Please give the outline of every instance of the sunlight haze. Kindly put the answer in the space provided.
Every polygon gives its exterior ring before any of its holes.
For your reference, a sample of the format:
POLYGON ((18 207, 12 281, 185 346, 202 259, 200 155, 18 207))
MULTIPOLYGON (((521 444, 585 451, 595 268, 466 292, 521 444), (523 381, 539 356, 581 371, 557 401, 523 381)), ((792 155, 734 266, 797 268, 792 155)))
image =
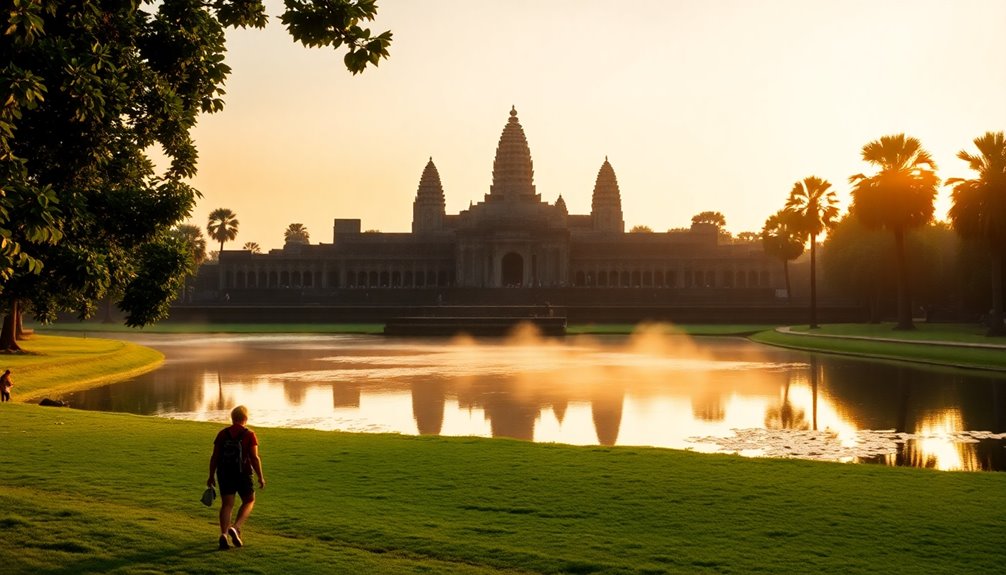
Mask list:
MULTIPOLYGON (((782 207, 794 182, 812 174, 831 181, 845 211, 849 201, 848 176, 873 170, 859 159, 861 146, 884 135, 903 132, 920 139, 936 160, 940 177, 973 177, 955 154, 984 132, 1006 130, 1006 72, 1001 41, 1006 14, 1004 1, 693 1, 382 0, 372 31, 393 30, 391 58, 355 77, 345 70, 340 54, 296 45, 279 22, 282 2, 267 2, 271 20, 266 30, 229 30, 227 60, 231 67, 224 112, 203 117, 194 134, 200 152, 199 173, 192 181, 203 195, 190 221, 205 229, 207 213, 220 206, 232 209, 241 221, 238 236, 226 249, 257 241, 264 250, 282 247, 284 229, 293 222, 306 224, 313 243, 331 243, 333 218, 361 218, 363 229, 410 232, 413 200, 423 168, 431 156, 443 181, 448 214, 456 213, 489 193, 494 153, 511 106, 515 106, 533 156, 536 191, 551 204, 561 193, 571 214, 589 214, 594 179, 607 156, 618 177, 626 229, 644 224, 659 232, 690 225, 692 215, 708 209, 724 213, 730 232, 759 231, 767 217, 782 207)), ((944 218, 950 189, 941 188, 936 215, 944 218)))

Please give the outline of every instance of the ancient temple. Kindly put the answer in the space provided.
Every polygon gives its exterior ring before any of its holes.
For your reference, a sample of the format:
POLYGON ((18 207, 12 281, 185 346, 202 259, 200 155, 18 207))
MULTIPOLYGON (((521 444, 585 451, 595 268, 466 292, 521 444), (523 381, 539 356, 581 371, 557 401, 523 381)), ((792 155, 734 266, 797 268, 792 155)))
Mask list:
POLYGON ((691 229, 658 233, 626 233, 621 206, 621 193, 613 165, 606 158, 598 170, 589 214, 569 214, 561 195, 551 204, 535 189, 532 153, 515 109, 511 109, 497 146, 489 192, 478 202, 457 214, 446 214, 445 191, 432 157, 421 174, 413 205, 412 231, 408 233, 365 233, 358 219, 334 219, 332 242, 313 245, 290 245, 263 255, 242 251, 222 252, 215 280, 216 292, 202 297, 219 297, 226 292, 228 301, 275 301, 294 289, 300 301, 328 303, 360 300, 359 290, 366 290, 366 301, 417 301, 434 297, 442 301, 444 290, 457 289, 470 293, 497 288, 582 289, 580 301, 610 290, 647 290, 647 301, 690 294, 690 301, 716 301, 746 293, 748 298, 772 299, 784 283, 780 263, 764 254, 759 244, 720 243, 715 226, 694 224, 691 229), (413 295, 380 296, 384 289, 413 295))

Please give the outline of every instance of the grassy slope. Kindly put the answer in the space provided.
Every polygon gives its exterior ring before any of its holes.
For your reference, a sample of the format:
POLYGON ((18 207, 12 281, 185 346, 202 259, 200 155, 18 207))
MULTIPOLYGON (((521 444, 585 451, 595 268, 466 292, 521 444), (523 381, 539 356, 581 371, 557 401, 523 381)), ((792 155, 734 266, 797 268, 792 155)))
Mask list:
POLYGON ((11 369, 15 385, 12 391, 12 400, 17 401, 32 401, 56 392, 63 392, 95 386, 115 380, 125 378, 154 369, 163 361, 164 356, 158 351, 131 343, 113 340, 89 338, 71 338, 36 334, 20 344, 27 353, 0 355, 0 366, 11 369))
POLYGON ((1006 526, 1006 473, 965 473, 702 455, 658 449, 554 446, 502 440, 361 435, 298 430, 259 429, 268 485, 246 530, 246 549, 215 554, 215 512, 198 504, 210 443, 217 425, 9 404, 0 415, 0 524, 5 540, 0 556, 5 573, 345 573, 490 573, 503 571, 546 573, 997 573, 1006 561, 1001 535, 1006 526))
POLYGON ((990 338, 985 335, 987 328, 977 324, 949 324, 920 322, 915 324, 917 329, 910 331, 894 331, 894 323, 860 324, 849 323, 845 324, 824 324, 819 329, 811 330, 806 326, 795 326, 790 329, 794 331, 806 333, 810 332, 823 335, 846 335, 921 341, 932 340, 965 343, 990 344, 1006 345, 1006 338, 990 338))
MULTIPOLYGON (((924 332, 907 332, 920 343, 906 343, 807 336, 767 331, 753 335, 750 339, 761 343, 807 350, 860 356, 879 359, 900 360, 947 366, 994 370, 1006 370, 1006 353, 1001 349, 986 349, 951 346, 926 345, 923 340, 970 341, 967 333, 962 331, 954 332, 943 326, 942 331, 924 332), (957 339, 947 339, 956 335, 957 339)), ((874 326, 843 326, 837 335, 861 335, 873 337, 901 338, 904 332, 876 331, 874 326)), ((1002 343, 999 339, 982 338, 973 343, 1002 343)), ((819 333, 829 334, 828 328, 823 328, 819 333)))

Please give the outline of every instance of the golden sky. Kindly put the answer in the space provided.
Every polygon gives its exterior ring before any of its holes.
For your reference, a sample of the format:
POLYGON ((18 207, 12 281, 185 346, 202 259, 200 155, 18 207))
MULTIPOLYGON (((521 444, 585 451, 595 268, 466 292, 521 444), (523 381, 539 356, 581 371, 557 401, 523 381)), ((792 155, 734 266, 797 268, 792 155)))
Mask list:
MULTIPOLYGON (((190 220, 204 229, 208 212, 220 206, 234 210, 241 224, 231 250, 253 240, 266 249, 282 247, 284 229, 293 222, 306 224, 313 243, 331 243, 333 218, 361 218, 364 230, 410 231, 413 201, 423 168, 431 155, 442 177, 449 214, 466 208, 489 192, 495 148, 512 104, 516 106, 531 149, 537 192, 551 203, 561 194, 571 213, 589 213, 594 179, 607 155, 619 180, 626 229, 641 223, 657 231, 688 226, 692 215, 709 209, 723 212, 730 232, 759 231, 767 217, 782 207, 794 182, 812 174, 829 180, 847 208, 850 175, 871 169, 859 159, 862 145, 883 135, 904 132, 919 139, 935 158, 941 177, 972 177, 955 153, 986 131, 1006 130, 1006 56, 1001 39, 1006 30, 1005 0, 693 0, 381 0, 373 31, 393 30, 392 58, 354 78, 343 68, 341 54, 294 45, 278 20, 283 2, 266 0, 272 20, 266 30, 237 30, 228 33, 228 63, 232 66, 223 113, 203 117, 195 132, 201 160, 194 184, 204 194, 190 220)), ((942 189, 936 211, 941 218, 949 202, 949 189, 942 189)))

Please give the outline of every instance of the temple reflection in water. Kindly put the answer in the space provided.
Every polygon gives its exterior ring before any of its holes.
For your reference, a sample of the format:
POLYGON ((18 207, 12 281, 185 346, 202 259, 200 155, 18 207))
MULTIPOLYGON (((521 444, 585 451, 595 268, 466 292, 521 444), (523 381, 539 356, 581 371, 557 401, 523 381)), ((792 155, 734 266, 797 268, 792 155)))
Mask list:
POLYGON ((723 338, 694 341, 683 336, 645 335, 629 338, 473 342, 395 341, 364 337, 251 338, 214 344, 213 339, 159 346, 169 357, 164 367, 133 381, 81 393, 69 398, 78 407, 222 421, 233 404, 244 403, 252 409, 255 425, 434 435, 474 435, 587 445, 639 445, 789 456, 806 454, 778 450, 800 437, 821 443, 823 448, 806 452, 827 459, 964 470, 1005 468, 1003 441, 971 433, 1003 434, 1006 410, 1002 401, 1005 381, 901 366, 818 356, 760 346, 741 339, 723 338), (744 430, 757 430, 762 441, 776 441, 752 449, 722 447, 744 430), (882 447, 865 455, 860 447, 872 441, 882 447), (712 443, 695 440, 709 437, 722 438, 712 443))

